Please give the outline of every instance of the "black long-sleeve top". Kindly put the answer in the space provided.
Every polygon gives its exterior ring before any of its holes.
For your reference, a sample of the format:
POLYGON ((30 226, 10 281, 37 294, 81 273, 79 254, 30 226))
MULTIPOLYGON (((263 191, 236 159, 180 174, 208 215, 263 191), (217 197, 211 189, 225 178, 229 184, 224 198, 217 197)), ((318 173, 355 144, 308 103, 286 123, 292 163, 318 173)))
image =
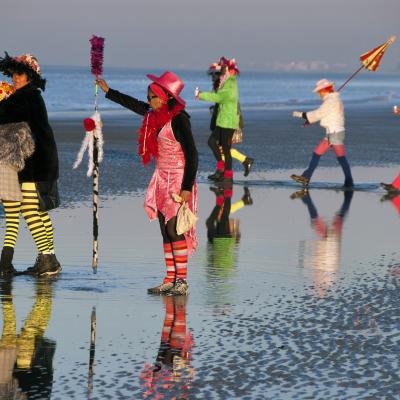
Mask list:
MULTIPOLYGON (((195 180, 198 166, 198 155, 191 129, 190 118, 186 111, 182 111, 174 117, 171 122, 173 133, 175 138, 181 145, 185 160, 184 174, 181 189, 184 190, 191 191, 195 180)), ((151 109, 149 104, 110 88, 106 94, 106 98, 117 103, 130 110, 138 114, 143 116, 151 109)))

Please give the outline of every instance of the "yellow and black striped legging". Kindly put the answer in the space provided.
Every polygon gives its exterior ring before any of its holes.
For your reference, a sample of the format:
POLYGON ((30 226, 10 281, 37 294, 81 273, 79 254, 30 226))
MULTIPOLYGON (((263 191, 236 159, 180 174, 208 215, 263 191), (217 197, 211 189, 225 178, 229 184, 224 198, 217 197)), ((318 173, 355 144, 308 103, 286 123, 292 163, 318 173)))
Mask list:
POLYGON ((39 201, 35 183, 25 181, 22 185, 22 192, 23 198, 22 202, 18 202, 3 200, 3 204, 6 218, 6 232, 4 240, 4 246, 15 247, 19 229, 19 213, 21 212, 27 224, 39 252, 54 252, 53 226, 48 214, 39 210, 39 201))

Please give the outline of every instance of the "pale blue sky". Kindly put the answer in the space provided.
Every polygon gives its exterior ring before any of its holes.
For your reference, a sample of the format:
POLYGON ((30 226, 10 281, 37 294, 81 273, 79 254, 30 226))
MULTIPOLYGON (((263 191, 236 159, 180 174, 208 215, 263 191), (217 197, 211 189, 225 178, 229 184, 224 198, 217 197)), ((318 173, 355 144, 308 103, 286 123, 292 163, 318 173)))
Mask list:
MULTIPOLYGON (((277 61, 321 60, 331 63, 345 63, 352 69, 358 65, 358 58, 360 54, 384 42, 393 34, 400 35, 400 0, 197 0, 63 0, 2 0, 2 21, 0 25, 1 50, 8 50, 11 54, 30 52, 36 55, 42 64, 69 65, 88 65, 89 38, 93 33, 106 38, 105 66, 168 68, 190 68, 203 69, 220 56, 236 57, 241 68, 263 69, 266 64, 277 61)), ((388 51, 382 64, 382 71, 400 70, 400 39, 388 51)))

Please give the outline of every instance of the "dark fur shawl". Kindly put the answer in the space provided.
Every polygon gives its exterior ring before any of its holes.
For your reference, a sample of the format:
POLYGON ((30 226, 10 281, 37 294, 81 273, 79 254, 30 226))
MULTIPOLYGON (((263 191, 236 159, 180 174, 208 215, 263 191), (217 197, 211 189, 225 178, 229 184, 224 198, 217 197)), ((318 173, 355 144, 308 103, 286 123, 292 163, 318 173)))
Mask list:
POLYGON ((33 154, 35 148, 30 129, 27 123, 23 122, 13 123, 0 125, 0 163, 10 165, 14 167, 19 171, 23 169, 25 164, 25 160, 33 154))

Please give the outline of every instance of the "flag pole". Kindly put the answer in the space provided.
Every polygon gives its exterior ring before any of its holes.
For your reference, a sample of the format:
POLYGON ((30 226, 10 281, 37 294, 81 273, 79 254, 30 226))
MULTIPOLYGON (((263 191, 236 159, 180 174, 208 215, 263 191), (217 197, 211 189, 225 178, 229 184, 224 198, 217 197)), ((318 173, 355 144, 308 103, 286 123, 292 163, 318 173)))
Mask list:
POLYGON ((337 92, 340 92, 348 82, 354 78, 364 67, 364 65, 362 65, 345 81, 337 90, 337 92))

